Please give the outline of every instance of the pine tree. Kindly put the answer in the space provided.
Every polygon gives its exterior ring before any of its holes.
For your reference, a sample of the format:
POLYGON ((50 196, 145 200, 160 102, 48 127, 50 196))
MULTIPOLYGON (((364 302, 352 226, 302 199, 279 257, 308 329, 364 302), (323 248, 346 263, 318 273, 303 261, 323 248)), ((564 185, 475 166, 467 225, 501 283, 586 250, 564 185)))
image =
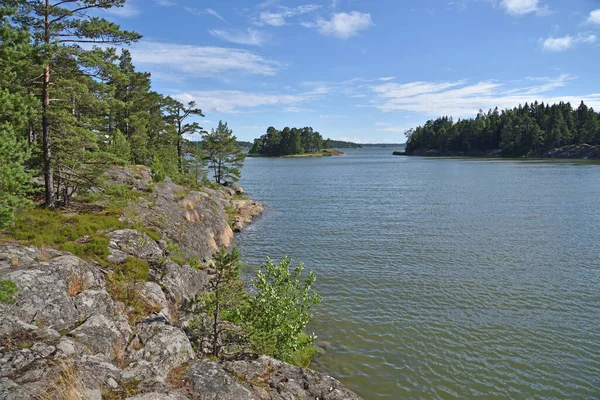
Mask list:
POLYGON ((12 16, 14 20, 30 31, 36 43, 41 43, 41 56, 43 60, 41 94, 42 101, 41 112, 42 148, 46 206, 53 207, 56 201, 54 177, 55 167, 53 160, 53 133, 59 129, 51 117, 53 101, 59 99, 63 101, 71 100, 55 96, 60 94, 60 83, 67 79, 63 72, 72 73, 73 67, 62 71, 60 67, 70 63, 76 65, 79 59, 84 58, 86 51, 76 45, 84 43, 103 44, 109 43, 113 44, 128 43, 139 39, 140 35, 133 32, 122 31, 119 26, 104 19, 89 14, 95 10, 122 7, 126 0, 23 0, 18 3, 17 12, 12 16), (55 74, 58 74, 58 79, 53 79, 55 74))
POLYGON ((213 170, 215 182, 219 184, 223 184, 228 180, 237 181, 240 177, 243 164, 245 157, 243 150, 236 145, 236 137, 232 135, 232 130, 227 127, 227 123, 220 121, 217 130, 213 129, 210 133, 204 133, 203 148, 209 163, 209 168, 213 170))

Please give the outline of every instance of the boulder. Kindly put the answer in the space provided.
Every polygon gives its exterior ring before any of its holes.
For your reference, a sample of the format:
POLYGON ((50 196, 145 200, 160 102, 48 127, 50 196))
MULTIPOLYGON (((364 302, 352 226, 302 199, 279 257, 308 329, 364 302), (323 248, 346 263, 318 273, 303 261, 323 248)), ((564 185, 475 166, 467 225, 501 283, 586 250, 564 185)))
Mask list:
POLYGON ((243 386, 233 377, 229 374, 217 363, 206 359, 201 359, 193 362, 189 367, 186 374, 189 380, 190 386, 190 397, 196 400, 252 400, 257 399, 252 392, 243 386))
POLYGON ((238 184, 240 183, 229 181, 228 181, 223 185, 227 188, 232 189, 235 193, 237 195, 244 195, 245 193, 244 189, 238 184))
POLYGON ((124 347, 129 340, 132 331, 126 319, 124 320, 112 319, 100 314, 94 314, 81 325, 67 334, 75 339, 79 343, 83 344, 89 348, 93 354, 103 354, 108 361, 115 359, 116 346, 124 347))
POLYGON ((128 359, 131 363, 125 371, 126 376, 137 379, 157 379, 162 381, 170 370, 183 364, 194 358, 194 351, 185 333, 180 329, 170 324, 164 317, 159 316, 154 318, 142 321, 136 325, 136 335, 129 345, 128 349, 129 353, 128 359))
POLYGON ((118 263, 123 263, 127 256, 131 256, 149 261, 157 260, 163 257, 164 253, 158 243, 145 234, 135 230, 129 229, 112 231, 107 235, 110 240, 109 249, 110 254, 107 260, 118 263))
POLYGON ((151 265, 150 272, 152 279, 159 283, 168 298, 180 304, 186 301, 193 300, 208 282, 208 276, 205 271, 192 268, 188 265, 180 265, 169 259, 163 263, 151 265))

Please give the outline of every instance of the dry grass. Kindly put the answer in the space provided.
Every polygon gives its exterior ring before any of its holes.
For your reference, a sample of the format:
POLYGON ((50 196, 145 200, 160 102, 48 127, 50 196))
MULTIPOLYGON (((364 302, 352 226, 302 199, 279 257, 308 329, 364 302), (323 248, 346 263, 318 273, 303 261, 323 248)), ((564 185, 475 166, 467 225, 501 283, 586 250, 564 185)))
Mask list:
POLYGON ((86 290, 87 286, 86 277, 84 273, 80 272, 73 272, 69 278, 67 282, 67 291, 69 296, 72 297, 76 296, 82 292, 86 290))
POLYGON ((85 386, 77 369, 71 362, 65 361, 58 361, 57 364, 59 372, 56 378, 50 387, 41 395, 35 398, 37 400, 86 400, 91 399, 91 395, 85 386))
POLYGON ((126 348, 125 344, 123 340, 119 338, 116 342, 113 351, 114 363, 118 368, 123 369, 127 366, 126 353, 126 348))
POLYGON ((180 389, 185 387, 188 385, 189 379, 185 374, 188 368, 189 363, 185 363, 181 365, 170 370, 165 381, 171 388, 176 389, 180 389))
POLYGON ((171 322, 175 325, 179 324, 180 316, 181 304, 179 300, 176 299, 174 302, 170 302, 169 305, 168 310, 171 317, 171 322))

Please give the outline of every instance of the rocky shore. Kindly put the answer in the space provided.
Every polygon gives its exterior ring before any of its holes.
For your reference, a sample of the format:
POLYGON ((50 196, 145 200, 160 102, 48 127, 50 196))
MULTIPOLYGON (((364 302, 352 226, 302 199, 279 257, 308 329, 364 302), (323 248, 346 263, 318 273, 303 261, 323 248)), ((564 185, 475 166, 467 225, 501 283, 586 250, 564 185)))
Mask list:
POLYGON ((139 198, 125 209, 122 218, 129 228, 107 232, 109 259, 114 264, 125 263, 131 258, 142 260, 149 266, 148 279, 138 288, 145 306, 144 313, 133 318, 131 308, 111 295, 109 273, 103 265, 94 261, 86 261, 68 252, 7 242, 0 245, 0 279, 15 282, 18 289, 14 302, 0 305, 0 399, 115 399, 148 400, 216 399, 224 400, 265 399, 359 399, 356 395, 331 377, 260 355, 248 355, 219 359, 208 357, 193 346, 186 329, 190 318, 183 306, 204 291, 210 278, 210 261, 219 247, 232 245, 233 230, 240 230, 262 212, 261 204, 244 198, 240 188, 190 190, 168 181, 153 185, 148 168, 139 167, 136 171, 117 168, 108 174, 108 179, 117 184, 127 184, 152 195, 139 198), (171 260, 174 243, 185 260, 196 259, 201 264, 197 268, 171 260), (151 238, 140 227, 153 229, 161 237, 151 238))

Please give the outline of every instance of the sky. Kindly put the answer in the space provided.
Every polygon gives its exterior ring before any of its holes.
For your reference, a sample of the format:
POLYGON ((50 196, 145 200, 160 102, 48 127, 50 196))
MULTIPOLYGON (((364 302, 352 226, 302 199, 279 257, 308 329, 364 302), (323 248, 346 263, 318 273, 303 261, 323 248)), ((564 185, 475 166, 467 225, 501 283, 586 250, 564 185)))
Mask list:
POLYGON ((130 48, 137 70, 151 72, 154 90, 184 102, 195 101, 206 116, 197 121, 208 131, 224 120, 240 140, 251 141, 265 133, 269 125, 278 128, 311 126, 325 137, 362 143, 404 143, 405 131, 438 116, 474 117, 480 109, 507 108, 534 101, 554 102, 569 101, 576 106, 582 101, 600 111, 600 0, 193 0, 127 0, 125 7, 105 11, 105 17, 118 23, 123 29, 139 31, 144 38, 130 48))

